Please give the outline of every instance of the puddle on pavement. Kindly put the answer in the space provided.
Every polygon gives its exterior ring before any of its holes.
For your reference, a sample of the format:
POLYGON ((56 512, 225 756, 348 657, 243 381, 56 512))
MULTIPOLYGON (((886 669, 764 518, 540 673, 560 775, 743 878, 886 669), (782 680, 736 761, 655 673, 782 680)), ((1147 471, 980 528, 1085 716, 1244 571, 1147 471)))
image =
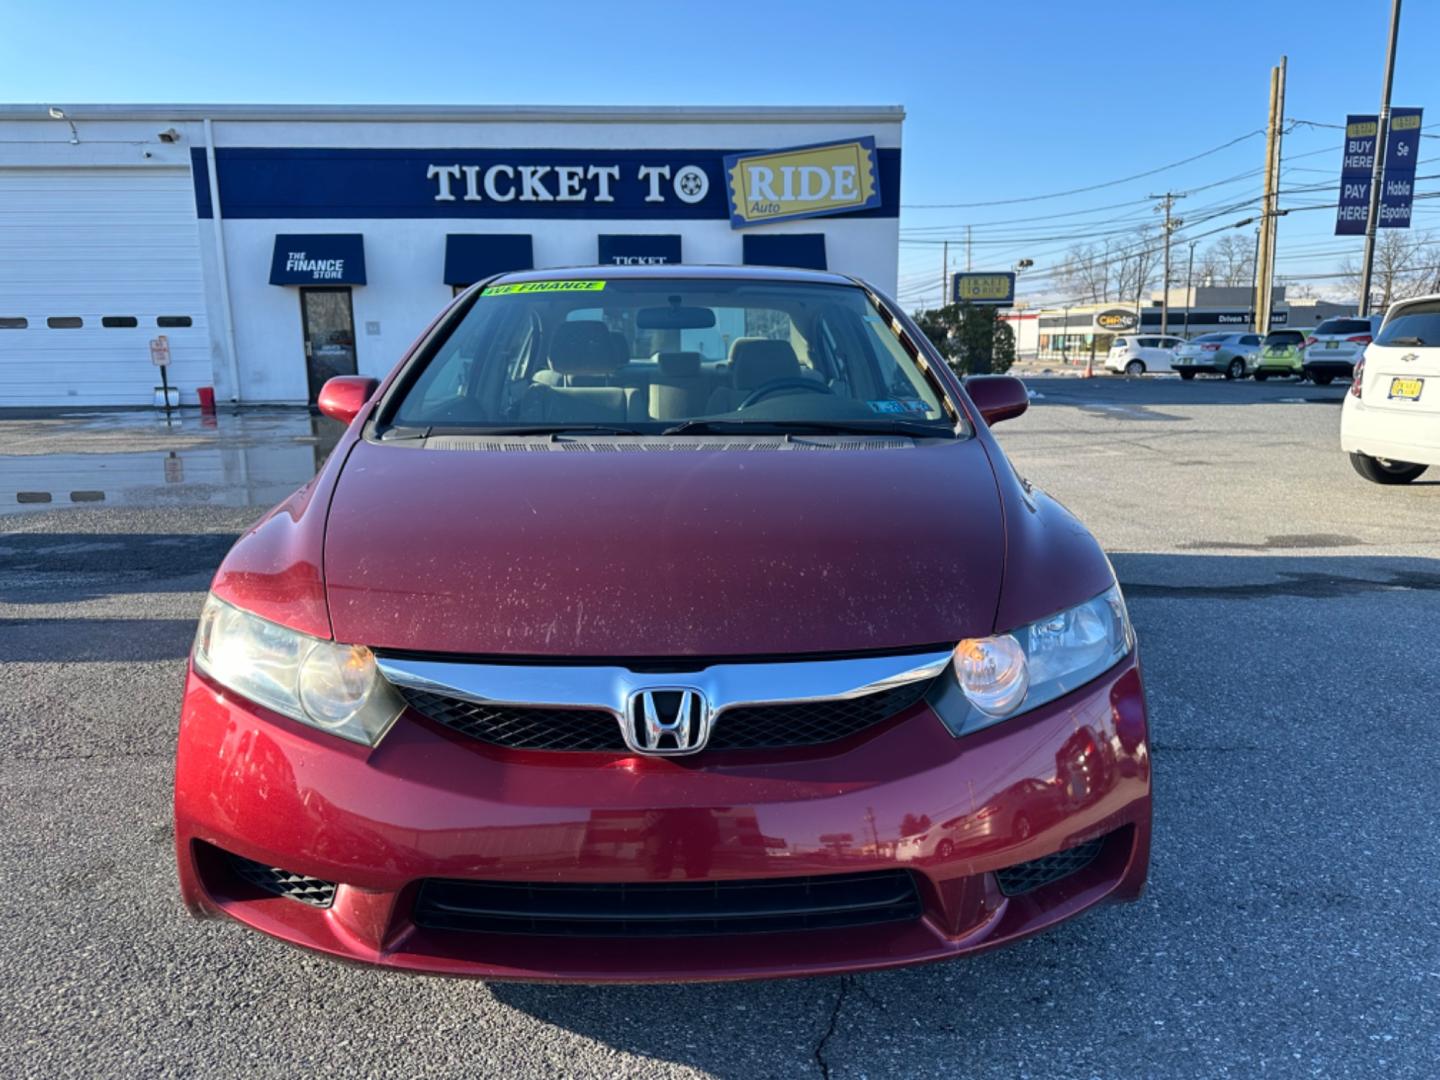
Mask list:
POLYGON ((302 409, 246 409, 205 416, 193 410, 177 410, 168 417, 152 410, 113 412, 79 412, 59 417, 0 419, 0 514, 74 507, 197 505, 270 507, 314 476, 344 431, 340 424, 302 409))

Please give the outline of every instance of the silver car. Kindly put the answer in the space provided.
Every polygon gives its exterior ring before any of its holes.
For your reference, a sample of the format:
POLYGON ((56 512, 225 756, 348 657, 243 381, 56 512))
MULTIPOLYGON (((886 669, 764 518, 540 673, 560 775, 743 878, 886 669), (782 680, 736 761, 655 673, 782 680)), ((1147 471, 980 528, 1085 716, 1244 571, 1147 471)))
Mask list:
POLYGON ((1378 332, 1384 315, 1373 315, 1365 317, 1332 318, 1321 323, 1307 341, 1303 366, 1305 375, 1318 385, 1327 385, 1336 377, 1352 379, 1355 365, 1378 332))
POLYGON ((1253 368, 1259 353, 1262 338, 1258 334, 1246 332, 1216 332, 1202 335, 1184 344, 1175 353, 1171 364, 1184 380, 1192 380, 1197 372, 1209 372, 1223 375, 1230 380, 1245 378, 1253 368))

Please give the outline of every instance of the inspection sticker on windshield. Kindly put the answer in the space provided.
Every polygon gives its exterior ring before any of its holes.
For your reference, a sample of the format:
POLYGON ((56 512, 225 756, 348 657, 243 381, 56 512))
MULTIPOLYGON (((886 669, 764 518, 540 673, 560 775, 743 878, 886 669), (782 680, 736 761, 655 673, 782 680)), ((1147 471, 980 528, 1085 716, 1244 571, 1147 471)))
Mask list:
POLYGON ((607 282, 602 281, 548 281, 489 286, 482 290, 482 296, 579 291, 587 292, 604 290, 607 282))

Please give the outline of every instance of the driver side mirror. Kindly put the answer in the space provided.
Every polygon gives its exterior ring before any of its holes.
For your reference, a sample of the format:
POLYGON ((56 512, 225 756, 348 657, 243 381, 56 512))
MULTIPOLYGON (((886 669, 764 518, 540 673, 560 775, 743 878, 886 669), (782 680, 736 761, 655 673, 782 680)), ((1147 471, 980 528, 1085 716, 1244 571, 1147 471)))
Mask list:
POLYGON ((317 404, 321 414, 348 426, 380 385, 377 379, 361 376, 337 376, 326 381, 321 388, 317 404))
POLYGON ((991 425, 1020 416, 1028 410, 1029 396, 1024 383, 1018 378, 1006 375, 977 375, 964 379, 964 387, 967 393, 980 412, 987 425, 991 425))

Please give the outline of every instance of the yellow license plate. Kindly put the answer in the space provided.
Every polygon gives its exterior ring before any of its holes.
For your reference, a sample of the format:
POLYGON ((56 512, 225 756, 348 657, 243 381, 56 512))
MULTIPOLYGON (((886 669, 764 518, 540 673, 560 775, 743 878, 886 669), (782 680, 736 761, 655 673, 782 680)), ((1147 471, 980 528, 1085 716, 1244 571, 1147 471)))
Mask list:
POLYGON ((1392 399, 1416 400, 1421 396, 1424 380, 1420 378, 1392 378, 1388 397, 1392 399))

